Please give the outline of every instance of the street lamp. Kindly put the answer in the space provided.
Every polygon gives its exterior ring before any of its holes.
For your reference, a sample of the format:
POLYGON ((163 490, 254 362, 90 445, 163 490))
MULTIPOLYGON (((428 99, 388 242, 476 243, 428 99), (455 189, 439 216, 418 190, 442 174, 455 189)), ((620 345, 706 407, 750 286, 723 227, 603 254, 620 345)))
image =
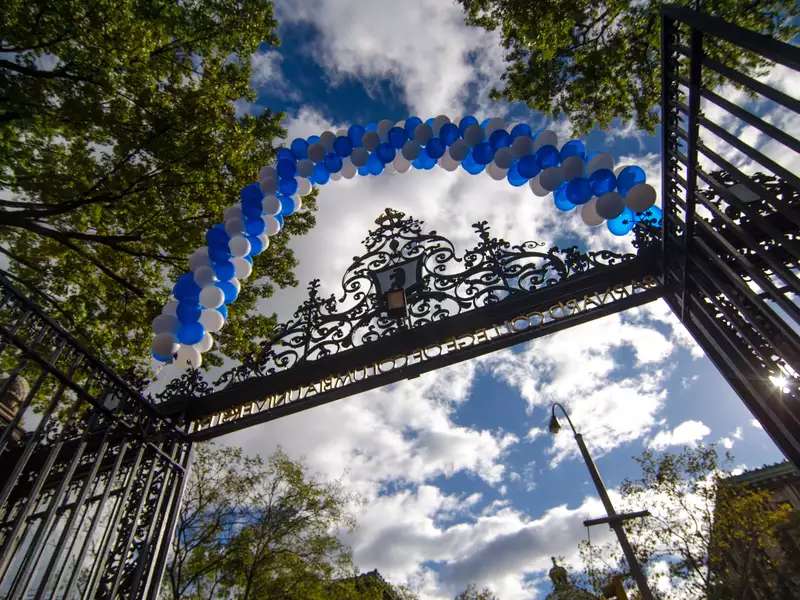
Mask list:
POLYGON ((646 578, 636 558, 632 547, 623 528, 623 522, 628 519, 646 516, 650 515, 649 511, 642 511, 618 514, 614 508, 598 470, 587 449, 581 434, 577 432, 566 410, 561 404, 556 402, 552 404, 552 412, 548 430, 554 435, 558 433, 561 427, 555 413, 556 408, 559 408, 568 422, 607 514, 606 518, 588 520, 584 522, 584 526, 607 523, 615 532, 632 574, 636 582, 643 600, 654 600, 646 578))

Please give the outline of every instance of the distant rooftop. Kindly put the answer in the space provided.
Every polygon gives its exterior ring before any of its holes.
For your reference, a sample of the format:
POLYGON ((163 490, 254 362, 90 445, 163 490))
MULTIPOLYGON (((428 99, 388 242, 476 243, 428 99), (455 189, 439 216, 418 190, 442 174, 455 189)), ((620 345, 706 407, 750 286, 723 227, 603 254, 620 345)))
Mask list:
POLYGON ((782 462, 747 471, 739 475, 728 478, 727 481, 734 484, 754 484, 786 478, 796 477, 800 477, 800 471, 794 464, 789 461, 782 462))

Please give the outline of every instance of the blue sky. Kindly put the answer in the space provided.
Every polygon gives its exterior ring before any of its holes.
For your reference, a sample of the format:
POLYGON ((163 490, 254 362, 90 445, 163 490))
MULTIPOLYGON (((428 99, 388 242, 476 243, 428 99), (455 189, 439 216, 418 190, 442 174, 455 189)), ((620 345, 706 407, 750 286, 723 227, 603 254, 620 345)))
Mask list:
MULTIPOLYGON (((638 472, 632 458, 646 448, 680 450, 685 443, 716 442, 735 453, 737 464, 752 467, 781 460, 781 454, 662 303, 658 302, 495 354, 234 434, 223 441, 243 445, 248 451, 268 453, 279 445, 325 479, 339 479, 364 499, 354 508, 359 524, 354 531, 343 534, 361 571, 377 568, 392 582, 410 584, 424 598, 451 598, 471 581, 492 587, 504 599, 543 598, 549 588, 546 575, 551 555, 562 555, 575 564, 577 544, 587 536, 580 522, 603 513, 571 437, 564 432, 555 438, 546 433, 549 403, 555 399, 568 405, 611 489, 638 472)), ((317 0, 299 5, 279 4, 281 48, 263 50, 252 58, 258 100, 240 111, 284 110, 290 138, 387 118, 477 115, 479 119, 495 116, 552 128, 566 142, 570 124, 562 120, 551 122, 521 106, 490 102, 487 93, 502 71, 502 51, 494 34, 466 28, 456 4, 436 2, 402 3, 317 0)), ((472 240, 469 224, 486 218, 498 235, 512 242, 576 240, 586 247, 624 249, 627 243, 600 230, 588 230, 576 216, 556 212, 551 200, 485 177, 437 170, 330 183, 319 195, 318 227, 292 244, 299 258, 299 289, 281 291, 262 306, 286 318, 303 298, 306 281, 319 276, 326 292, 338 291, 340 278, 373 220, 387 205, 408 212, 465 248, 472 240)), ((660 175, 658 139, 620 123, 611 133, 594 132, 585 138, 590 150, 610 150, 619 164, 642 164, 657 190, 660 175)), ((596 527, 592 539, 603 539, 608 533, 596 527)))

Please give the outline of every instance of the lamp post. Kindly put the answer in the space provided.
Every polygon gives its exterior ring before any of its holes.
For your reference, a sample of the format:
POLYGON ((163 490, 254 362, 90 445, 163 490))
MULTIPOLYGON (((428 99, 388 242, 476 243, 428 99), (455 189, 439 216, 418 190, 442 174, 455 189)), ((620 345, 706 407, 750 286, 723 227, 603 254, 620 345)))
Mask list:
POLYGON ((587 526, 604 523, 608 523, 615 532, 632 574, 636 582, 643 600, 654 600, 646 578, 636 558, 632 547, 623 528, 623 522, 627 519, 650 515, 648 511, 640 511, 633 513, 617 513, 614 508, 598 470, 587 449, 581 434, 577 432, 565 408, 559 403, 553 403, 549 431, 553 434, 557 434, 561 427, 555 414, 556 407, 560 409, 568 422, 607 514, 606 518, 589 520, 583 523, 587 526))

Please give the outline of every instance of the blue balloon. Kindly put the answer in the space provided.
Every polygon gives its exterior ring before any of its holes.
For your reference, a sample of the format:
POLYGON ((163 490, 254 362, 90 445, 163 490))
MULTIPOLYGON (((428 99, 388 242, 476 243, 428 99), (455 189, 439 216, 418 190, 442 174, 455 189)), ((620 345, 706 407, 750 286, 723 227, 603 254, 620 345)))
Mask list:
POLYGON ((414 131, 418 125, 422 124, 422 120, 415 116, 412 116, 405 120, 405 127, 404 127, 406 135, 409 139, 413 138, 414 131))
POLYGON ((314 144, 320 141, 320 136, 316 135, 312 135, 307 138, 307 141, 309 145, 309 146, 314 144))
POLYGON ((222 281, 215 284, 219 288, 223 291, 225 297, 224 302, 225 304, 229 304, 233 302, 238 297, 238 293, 237 289, 235 285, 229 281, 222 281))
POLYGON ((645 173, 641 167, 635 166, 627 166, 622 169, 617 177, 617 185, 619 193, 625 196, 631 188, 640 183, 644 183, 646 181, 646 177, 645 173))
POLYGON ((541 169, 544 169, 557 166, 560 164, 560 157, 559 152, 553 145, 544 145, 535 152, 541 169))
POLYGON ((290 146, 292 153, 297 160, 299 160, 307 158, 309 144, 305 139, 301 138, 295 138, 292 142, 290 146))
POLYGON ((280 178, 287 178, 294 177, 296 173, 296 162, 292 160, 284 159, 277 160, 276 170, 280 178))
POLYGON ((370 172, 366 165, 361 167, 357 168, 357 173, 361 176, 366 176, 370 175, 370 172))
POLYGON ((520 174, 518 169, 519 165, 519 161, 515 161, 512 165, 508 170, 507 175, 507 179, 509 183, 513 186, 518 187, 523 185, 527 183, 528 179, 520 174))
POLYGON ((333 144, 333 149, 336 154, 340 157, 344 158, 349 156, 352 152, 354 145, 350 137, 344 136, 340 136, 336 138, 333 144))
POLYGON ((247 216, 252 218, 256 218, 260 216, 263 209, 263 205, 261 200, 256 200, 252 198, 248 198, 242 201, 242 212, 247 216))
POLYGON ((298 187, 297 180, 293 177, 289 178, 282 178, 279 180, 278 191, 282 194, 289 196, 293 194, 297 191, 298 187))
POLYGON ((265 230, 265 225, 264 221, 260 218, 256 219, 247 219, 245 223, 245 229, 247 234, 256 236, 262 234, 265 230))
POLYGON ((524 123, 516 124, 510 133, 512 140, 523 136, 532 137, 532 132, 531 128, 528 124, 524 123))
POLYGON ((276 159, 279 160, 285 159, 293 162, 296 161, 296 158, 291 150, 287 148, 282 147, 277 150, 276 155, 276 159))
POLYGON ((641 222, 655 228, 659 228, 662 226, 663 212, 661 208, 655 205, 652 206, 635 217, 636 222, 641 222))
POLYGON ((177 335, 178 341, 183 344, 190 345, 200 342, 203 338, 205 331, 203 325, 198 322, 194 322, 192 323, 186 323, 181 325, 178 330, 177 335))
POLYGON ((235 266, 228 260, 213 263, 213 268, 214 272, 218 279, 222 281, 230 279, 235 276, 235 266))
POLYGON ((494 151, 498 150, 499 148, 506 147, 510 146, 512 142, 512 138, 510 134, 503 129, 498 129, 493 132, 489 137, 489 143, 494 151))
POLYGON ((213 310, 217 310, 227 321, 228 315, 228 307, 224 304, 213 310))
POLYGON ((491 119, 490 118, 486 118, 480 123, 480 127, 484 129, 486 129, 487 128, 489 124, 491 119))
POLYGON ((326 171, 330 173, 335 173, 341 171, 343 164, 342 158, 336 153, 332 152, 326 155, 323 161, 323 165, 326 171))
POLYGON ((196 301, 192 300, 193 301, 179 301, 176 311, 176 315, 181 323, 191 323, 199 320, 202 308, 196 301))
POLYGON ((279 224, 281 229, 284 227, 284 217, 280 214, 276 215, 274 217, 279 224))
POLYGON ((417 160, 421 163, 423 169, 428 170, 432 169, 437 163, 436 159, 435 159, 429 154, 427 146, 422 149, 419 155, 417 160))
POLYGON ((575 206, 568 198, 566 192, 568 183, 564 182, 553 192, 554 203, 557 209, 565 212, 573 209, 575 206))
POLYGON ((377 130, 377 124, 374 122, 370 122, 365 125, 365 130, 368 132, 377 130))
POLYGON ((217 245, 224 245, 226 248, 230 238, 224 229, 213 227, 206 232, 206 239, 208 246, 217 245))
POLYGON ((348 130, 348 136, 350 139, 354 148, 359 147, 363 145, 362 140, 365 130, 363 126, 356 124, 352 124, 348 130))
POLYGON ((290 197, 281 198, 281 205, 282 205, 280 214, 285 216, 289 216, 295 212, 296 208, 296 204, 294 199, 290 197))
POLYGON ((372 152, 369 156, 367 161, 366 166, 370 174, 375 175, 379 175, 383 172, 384 168, 384 164, 379 157, 376 152, 372 152))
POLYGON ((564 144, 560 152, 560 158, 562 162, 567 158, 571 156, 578 156, 582 159, 585 159, 586 151, 584 143, 580 140, 571 140, 564 144))
POLYGON ((391 162, 395 157, 396 152, 395 148, 392 144, 384 142, 385 143, 380 143, 376 149, 375 153, 380 161, 384 164, 391 162))
POLYGON ((255 199, 260 201, 263 197, 263 192, 262 192, 258 183, 254 183, 246 186, 240 191, 240 197, 243 201, 249 198, 255 199))
POLYGON ((157 360, 163 363, 167 363, 167 364, 171 363, 173 359, 172 355, 160 355, 154 352, 152 352, 152 357, 157 360))
POLYGON ((208 245, 208 251, 209 259, 213 262, 225 261, 229 259, 231 255, 227 244, 223 245, 208 245))
POLYGON ((466 129, 472 125, 477 125, 478 123, 477 119, 473 116, 469 115, 471 116, 466 116, 462 118, 459 124, 459 130, 462 138, 466 130, 466 129))
POLYGON ((577 177, 568 182, 566 188, 566 197, 573 205, 580 205, 584 204, 590 200, 592 196, 592 191, 589 179, 584 177, 577 177))
POLYGON ((530 179, 536 177, 541 170, 536 155, 527 155, 520 158, 517 165, 517 171, 522 178, 530 179))
POLYGON ((593 193, 598 196, 608 192, 613 191, 617 183, 617 179, 613 172, 609 169, 599 169, 592 173, 589 178, 593 193))
POLYGON ((250 242, 251 249, 250 250, 250 256, 257 256, 263 252, 263 245, 260 239, 256 236, 246 235, 246 239, 250 242))
POLYGON ((173 295, 179 300, 197 300, 200 292, 200 287, 196 284, 192 273, 185 273, 177 280, 173 288, 173 295))
POLYGON ((471 153, 472 157, 477 164, 485 165, 492 161, 494 156, 494 152, 490 144, 486 142, 481 142, 474 147, 471 153))
POLYGON ((625 207, 620 215, 607 221, 607 227, 611 233, 617 236, 623 236, 629 233, 633 228, 635 224, 635 215, 631 209, 627 207, 625 207))
POLYGON ((330 178, 330 174, 323 164, 319 163, 314 166, 312 173, 311 180, 315 183, 322 185, 326 184, 330 178))
POLYGON ((476 175, 482 172, 485 168, 485 164, 477 162, 474 157, 473 154, 474 149, 467 154, 466 158, 462 161, 461 165, 467 172, 471 174, 476 175))
POLYGON ((425 120, 425 124, 429 125, 427 126, 433 127, 434 121, 435 119, 432 117, 429 118, 425 120))
MULTIPOLYGON (((249 264, 253 265, 254 262, 252 256, 252 250, 250 254, 243 257, 249 264)), ((251 250, 252 248, 252 243, 251 245, 251 250)))
POLYGON ((387 135, 389 144, 391 144, 393 148, 397 149, 401 149, 407 140, 408 138, 404 129, 400 127, 392 127, 389 131, 387 135))
POLYGON ((438 137, 432 137, 428 142, 425 148, 427 155, 431 157, 435 161, 436 161, 443 156, 446 149, 444 142, 438 137))
POLYGON ((447 146, 451 145, 460 138, 461 134, 458 126, 452 123, 447 123, 442 126, 439 135, 439 139, 447 146))

